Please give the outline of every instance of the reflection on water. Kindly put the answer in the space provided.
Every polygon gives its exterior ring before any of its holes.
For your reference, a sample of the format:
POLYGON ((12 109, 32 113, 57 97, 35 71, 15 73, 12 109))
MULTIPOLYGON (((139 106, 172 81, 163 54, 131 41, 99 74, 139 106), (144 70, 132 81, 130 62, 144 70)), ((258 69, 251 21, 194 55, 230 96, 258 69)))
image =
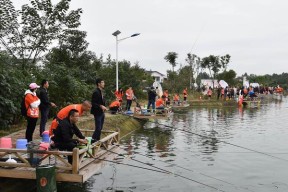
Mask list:
POLYGON ((288 121, 287 116, 288 107, 286 98, 281 102, 274 101, 269 103, 265 103, 258 107, 245 109, 239 108, 199 108, 182 111, 176 111, 169 120, 158 120, 148 122, 144 127, 121 141, 125 153, 117 159, 118 164, 109 163, 101 172, 93 176, 89 181, 82 185, 61 184, 58 188, 59 191, 76 191, 80 192, 93 191, 172 191, 193 191, 197 192, 224 191, 228 192, 247 191, 264 192, 279 191, 288 192, 287 172, 288 162, 287 144, 288 132, 287 125, 288 121))

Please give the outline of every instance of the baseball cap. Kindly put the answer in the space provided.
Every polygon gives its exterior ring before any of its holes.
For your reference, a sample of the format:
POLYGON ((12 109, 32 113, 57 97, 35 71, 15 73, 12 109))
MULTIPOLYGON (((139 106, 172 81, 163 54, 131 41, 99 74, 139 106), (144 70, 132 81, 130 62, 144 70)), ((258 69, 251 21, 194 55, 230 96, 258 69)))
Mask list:
POLYGON ((33 89, 40 88, 40 86, 35 83, 31 83, 29 86, 29 89, 33 89))

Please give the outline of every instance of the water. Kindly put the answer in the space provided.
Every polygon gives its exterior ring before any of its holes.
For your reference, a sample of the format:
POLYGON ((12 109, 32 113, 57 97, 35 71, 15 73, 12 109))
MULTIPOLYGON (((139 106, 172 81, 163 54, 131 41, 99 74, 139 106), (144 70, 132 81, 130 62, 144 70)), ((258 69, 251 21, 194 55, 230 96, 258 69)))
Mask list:
POLYGON ((58 191, 92 191, 107 191, 112 192, 119 191, 184 191, 207 192, 219 191, 234 192, 242 191, 269 192, 273 191, 282 192, 288 192, 288 174, 287 170, 288 164, 287 140, 288 136, 288 112, 288 103, 286 98, 281 102, 274 101, 262 105, 258 108, 249 109, 229 108, 208 109, 208 108, 187 109, 180 111, 175 111, 174 115, 168 120, 159 120, 155 122, 149 122, 141 129, 121 141, 125 156, 116 161, 122 164, 109 163, 97 174, 92 177, 85 184, 59 185, 58 191))

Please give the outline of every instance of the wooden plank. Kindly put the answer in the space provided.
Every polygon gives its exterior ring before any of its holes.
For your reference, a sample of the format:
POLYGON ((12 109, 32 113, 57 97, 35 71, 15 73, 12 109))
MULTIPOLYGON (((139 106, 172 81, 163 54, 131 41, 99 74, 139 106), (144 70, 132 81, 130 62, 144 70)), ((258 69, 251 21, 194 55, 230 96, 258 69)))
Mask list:
POLYGON ((80 165, 79 156, 79 150, 78 148, 74 148, 73 151, 73 153, 72 160, 73 158, 72 162, 73 160, 72 165, 72 172, 73 174, 77 174, 79 170, 79 163, 80 165))

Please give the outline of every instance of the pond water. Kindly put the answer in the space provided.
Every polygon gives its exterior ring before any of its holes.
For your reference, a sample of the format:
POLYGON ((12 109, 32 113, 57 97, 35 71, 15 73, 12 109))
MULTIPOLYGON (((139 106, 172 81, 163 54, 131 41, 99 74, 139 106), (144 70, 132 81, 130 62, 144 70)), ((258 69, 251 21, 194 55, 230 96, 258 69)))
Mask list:
POLYGON ((256 108, 191 108, 183 110, 176 110, 170 119, 165 120, 149 121, 144 128, 136 131, 121 141, 121 146, 124 152, 117 160, 119 164, 107 162, 107 166, 97 174, 92 177, 84 184, 64 184, 58 185, 58 191, 111 191, 172 191, 184 191, 207 192, 219 191, 232 192, 245 191, 264 192, 279 191, 288 192, 288 125, 288 103, 285 97, 282 102, 276 101, 269 101, 256 108))

